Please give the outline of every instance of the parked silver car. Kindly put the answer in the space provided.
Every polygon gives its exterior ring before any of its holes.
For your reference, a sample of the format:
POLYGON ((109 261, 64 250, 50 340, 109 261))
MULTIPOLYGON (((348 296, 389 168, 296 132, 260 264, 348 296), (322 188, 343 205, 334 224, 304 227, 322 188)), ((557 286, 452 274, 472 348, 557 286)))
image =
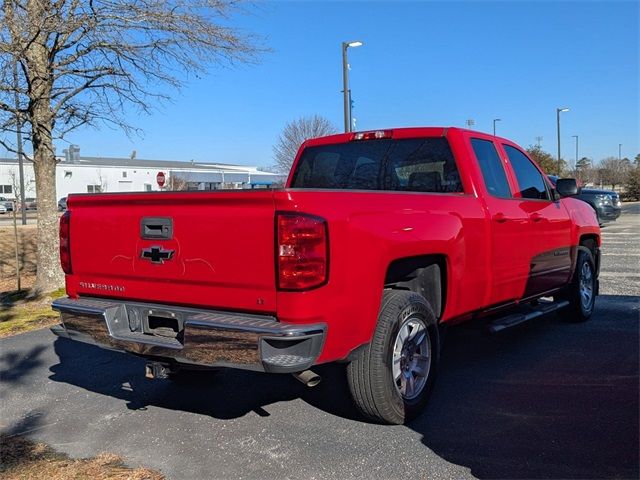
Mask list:
POLYGON ((0 197, 0 205, 2 205, 6 208, 5 212, 0 212, 1 213, 6 213, 6 211, 12 211, 14 207, 12 206, 14 205, 13 200, 9 199, 5 197, 0 197))

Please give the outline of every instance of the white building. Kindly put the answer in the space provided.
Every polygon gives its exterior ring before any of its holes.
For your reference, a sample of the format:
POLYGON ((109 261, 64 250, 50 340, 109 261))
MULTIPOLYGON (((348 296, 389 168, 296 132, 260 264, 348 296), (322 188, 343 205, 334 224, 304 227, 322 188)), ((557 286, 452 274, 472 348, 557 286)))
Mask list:
MULTIPOLYGON (((195 190, 208 190, 224 188, 263 188, 275 183, 284 182, 285 176, 257 170, 258 167, 212 163, 151 160, 124 158, 80 157, 78 148, 72 146, 71 155, 65 150, 66 158, 60 158, 56 171, 56 190, 58 199, 66 196, 70 193, 122 192, 135 191, 157 191, 161 189, 157 181, 158 174, 162 173, 165 178, 164 189, 195 190)), ((19 190, 19 174, 18 163, 15 158, 0 158, 0 197, 13 199, 19 190)), ((24 160, 25 198, 36 198, 34 173, 32 163, 24 160)))

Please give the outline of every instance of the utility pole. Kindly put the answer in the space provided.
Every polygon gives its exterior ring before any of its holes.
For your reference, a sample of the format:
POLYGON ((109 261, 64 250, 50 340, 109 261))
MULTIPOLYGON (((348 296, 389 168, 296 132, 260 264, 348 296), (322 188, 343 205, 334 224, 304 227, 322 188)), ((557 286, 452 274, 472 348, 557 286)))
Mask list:
MULTIPOLYGON (((13 69, 14 91, 14 97, 16 112, 16 123, 17 145, 17 151, 19 170, 20 196, 21 214, 21 221, 22 225, 26 225, 27 221, 26 217, 25 198, 24 173, 23 164, 23 150, 21 126, 22 126, 22 118, 19 112, 20 103, 18 90, 19 86, 19 81, 17 65, 17 59, 14 59, 13 69)), ((14 202, 14 210, 16 207, 18 202, 14 202)))
POLYGON ((622 145, 623 144, 619 143, 619 154, 618 158, 620 162, 621 160, 621 149, 622 145))
POLYGON ((356 122, 355 121, 352 114, 353 106, 354 103, 351 96, 351 89, 349 89, 349 115, 348 115, 350 126, 350 131, 354 131, 356 122))
POLYGON ((543 139, 543 137, 541 136, 536 136, 535 138, 537 143, 537 147, 541 147, 541 142, 543 139))
POLYGON ((579 137, 578 135, 574 135, 571 137, 575 138, 575 163, 574 168, 577 167, 578 159, 578 147, 579 137))
POLYGON ((20 291, 21 289, 21 270, 19 252, 19 239, 18 235, 17 228, 16 214, 17 202, 13 201, 13 218, 14 236, 15 250, 15 254, 17 285, 17 290, 20 291))
POLYGON ((467 119, 465 122, 468 128, 472 128, 471 127, 476 124, 475 123, 474 119, 467 119))

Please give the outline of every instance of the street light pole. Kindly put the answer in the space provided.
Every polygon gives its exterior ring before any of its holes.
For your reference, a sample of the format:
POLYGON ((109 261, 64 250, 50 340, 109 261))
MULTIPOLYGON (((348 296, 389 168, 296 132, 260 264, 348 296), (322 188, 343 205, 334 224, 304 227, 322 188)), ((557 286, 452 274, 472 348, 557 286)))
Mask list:
POLYGON ((578 167, 577 166, 578 160, 578 148, 579 136, 577 135, 573 135, 573 138, 575 138, 575 163, 574 168, 578 167))
POLYGON ((493 135, 495 138, 496 134, 496 122, 501 121, 501 119, 499 118, 495 119, 493 119, 493 135))
POLYGON ((349 133, 352 129, 351 124, 351 98, 349 84, 349 75, 348 70, 349 68, 347 54, 347 49, 350 47, 358 47, 362 45, 362 42, 358 41, 354 41, 350 42, 342 42, 342 59, 343 81, 343 97, 344 119, 344 131, 349 133))
POLYGON ((556 108, 557 114, 557 150, 558 148, 557 157, 557 173, 559 177, 561 174, 561 154, 560 119, 560 113, 569 111, 569 108, 556 108))
POLYGON ((622 145, 623 144, 619 143, 619 161, 621 161, 621 149, 622 145))
MULTIPOLYGON (((14 93, 14 99, 16 111, 16 124, 17 146, 17 151, 19 170, 20 196, 21 214, 21 221, 22 225, 26 225, 27 221, 26 217, 24 176, 23 161, 23 148, 21 127, 22 125, 22 119, 20 113, 18 112, 20 103, 18 90, 19 86, 19 81, 17 65, 17 60, 14 60, 13 69, 14 93)), ((14 208, 17 208, 17 202, 14 202, 14 208)))

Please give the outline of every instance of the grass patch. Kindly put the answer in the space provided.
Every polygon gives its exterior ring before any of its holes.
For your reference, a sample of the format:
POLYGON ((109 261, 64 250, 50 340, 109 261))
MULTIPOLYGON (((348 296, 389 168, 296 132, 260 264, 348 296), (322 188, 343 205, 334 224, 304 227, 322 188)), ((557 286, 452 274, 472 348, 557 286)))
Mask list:
POLYGON ((46 327, 59 323, 59 314, 51 309, 51 301, 64 295, 66 290, 62 288, 48 294, 40 296, 32 296, 31 290, 23 290, 5 293, 1 296, 0 313, 0 338, 46 327))
POLYGON ((129 468, 125 466, 122 458, 113 454, 103 453, 93 458, 81 459, 71 459, 67 455, 57 452, 50 447, 42 443, 35 443, 25 438, 18 436, 0 435, 0 476, 3 480, 36 479, 61 480, 66 479, 117 480, 163 480, 164 476, 158 472, 144 468, 129 468))
POLYGON ((63 296, 66 295, 66 289, 63 287, 60 288, 48 294, 48 296, 53 300, 54 300, 63 296))

